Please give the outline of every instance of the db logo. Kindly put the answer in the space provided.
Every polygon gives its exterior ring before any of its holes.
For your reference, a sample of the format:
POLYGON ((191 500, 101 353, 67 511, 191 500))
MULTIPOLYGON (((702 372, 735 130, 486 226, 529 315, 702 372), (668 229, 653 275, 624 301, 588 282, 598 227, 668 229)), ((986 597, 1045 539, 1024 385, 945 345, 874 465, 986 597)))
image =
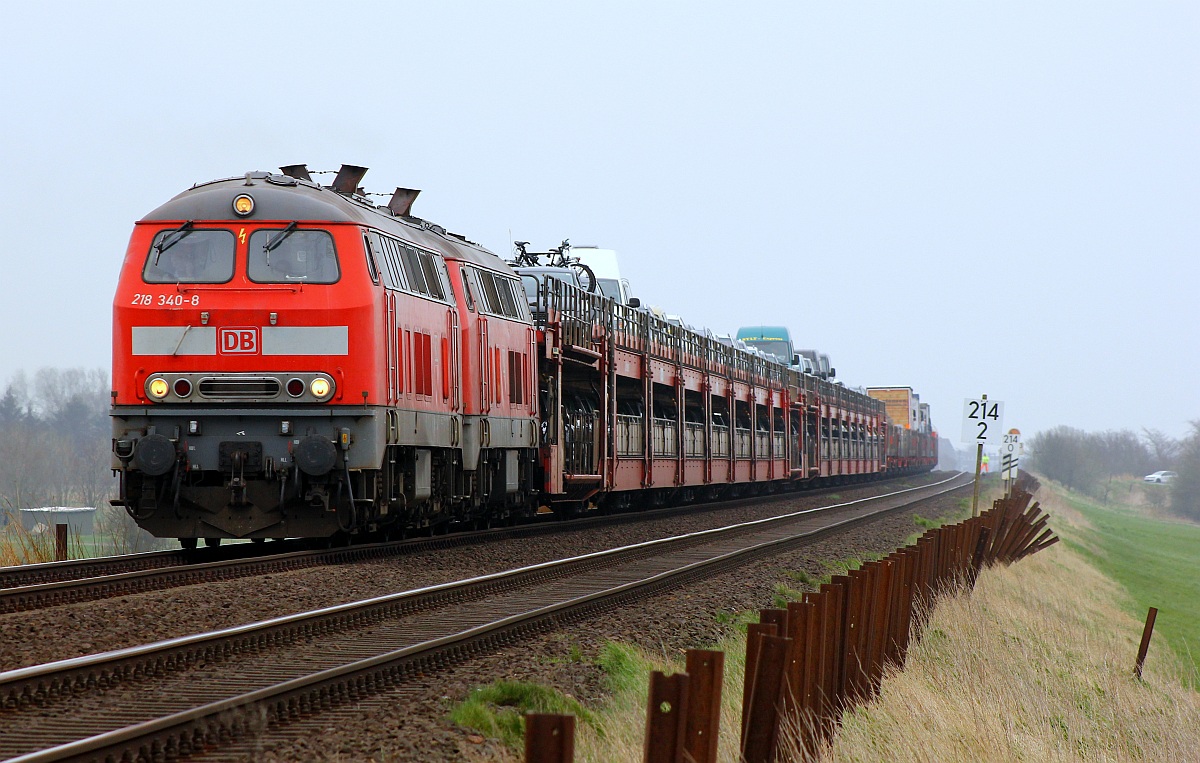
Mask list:
POLYGON ((220 333, 220 350, 222 354, 257 354, 259 346, 259 329, 252 327, 247 328, 221 328, 220 333))

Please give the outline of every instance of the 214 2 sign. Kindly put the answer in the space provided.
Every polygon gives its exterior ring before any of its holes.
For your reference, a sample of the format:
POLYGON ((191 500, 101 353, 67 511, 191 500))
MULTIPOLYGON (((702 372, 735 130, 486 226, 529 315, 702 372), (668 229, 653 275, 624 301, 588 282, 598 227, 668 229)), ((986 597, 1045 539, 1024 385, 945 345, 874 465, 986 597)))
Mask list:
POLYGON ((962 442, 979 444, 998 443, 1003 436, 1004 402, 989 399, 964 399, 962 442))

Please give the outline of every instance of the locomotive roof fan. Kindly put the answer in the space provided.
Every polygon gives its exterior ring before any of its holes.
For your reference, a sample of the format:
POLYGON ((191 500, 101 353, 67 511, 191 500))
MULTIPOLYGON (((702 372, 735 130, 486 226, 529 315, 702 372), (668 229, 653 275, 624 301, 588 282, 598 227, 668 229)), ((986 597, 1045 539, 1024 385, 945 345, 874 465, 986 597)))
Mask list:
POLYGON ((342 164, 331 186, 333 190, 343 194, 352 195, 359 191, 358 186, 362 179, 368 171, 369 168, 346 164, 342 164))

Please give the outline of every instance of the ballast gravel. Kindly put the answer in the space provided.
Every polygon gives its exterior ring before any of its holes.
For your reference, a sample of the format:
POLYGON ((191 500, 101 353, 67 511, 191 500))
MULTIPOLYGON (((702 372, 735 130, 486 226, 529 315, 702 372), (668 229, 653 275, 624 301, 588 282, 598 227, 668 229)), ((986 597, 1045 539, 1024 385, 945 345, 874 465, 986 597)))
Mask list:
MULTIPOLYGON (((892 551, 919 529, 913 515, 942 516, 958 510, 961 492, 850 530, 800 550, 770 558, 594 619, 568 633, 558 632, 429 676, 420 682, 275 730, 268 739, 247 740, 199 759, 212 760, 447 761, 520 759, 495 741, 449 724, 445 714, 472 689, 502 678, 528 681, 552 686, 590 705, 604 698, 603 680, 593 660, 607 641, 636 644, 648 650, 672 652, 714 644, 729 633, 716 614, 768 607, 778 582, 799 587, 787 574, 803 571, 817 578, 827 573, 823 562, 892 551)), ((0 671, 211 630, 569 556, 835 503, 944 479, 950 474, 936 473, 897 484, 841 488, 836 496, 799 494, 761 504, 698 512, 694 514, 468 546, 345 566, 326 566, 0 616, 0 671)))

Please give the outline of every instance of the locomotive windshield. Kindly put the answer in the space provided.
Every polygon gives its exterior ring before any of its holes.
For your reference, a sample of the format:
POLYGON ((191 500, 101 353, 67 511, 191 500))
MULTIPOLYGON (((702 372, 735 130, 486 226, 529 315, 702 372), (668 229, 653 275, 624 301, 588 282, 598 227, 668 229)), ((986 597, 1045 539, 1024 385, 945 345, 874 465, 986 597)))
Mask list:
POLYGON ((230 230, 200 230, 188 228, 162 231, 156 235, 151 245, 143 271, 143 280, 147 283, 224 283, 232 278, 234 267, 235 237, 230 230))
POLYGON ((261 229, 251 234, 248 247, 249 260, 248 275, 251 281, 259 283, 290 283, 301 282, 321 284, 335 283, 339 278, 339 266, 332 238, 326 231, 308 230, 297 230, 293 227, 281 229, 261 229))

